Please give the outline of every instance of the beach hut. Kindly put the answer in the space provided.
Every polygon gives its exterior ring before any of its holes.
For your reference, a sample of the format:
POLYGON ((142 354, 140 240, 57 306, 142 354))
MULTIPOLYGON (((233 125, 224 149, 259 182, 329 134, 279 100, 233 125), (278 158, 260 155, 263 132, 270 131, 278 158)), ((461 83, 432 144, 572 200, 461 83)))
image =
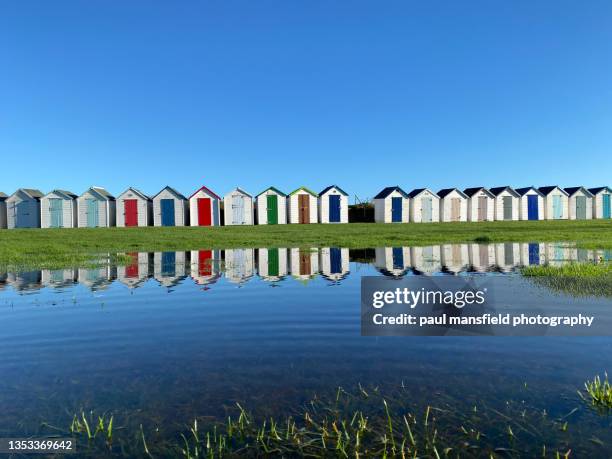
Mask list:
POLYGON ((468 244, 469 265, 472 271, 481 272, 490 271, 495 268, 495 244, 468 244))
POLYGON ((564 190, 557 186, 544 186, 537 189, 544 195, 544 219, 548 220, 561 219, 568 219, 568 194, 564 190))
POLYGON ((287 202, 287 195, 276 188, 270 187, 256 196, 257 222, 259 225, 272 224, 287 224, 287 210, 286 206, 287 202))
POLYGON ((468 196, 456 188, 441 189, 438 194, 440 201, 440 221, 445 222, 463 222, 467 221, 467 208, 468 196))
POLYGON ((60 288, 69 286, 74 285, 77 281, 77 269, 57 269, 51 270, 47 269, 43 269, 41 273, 42 284, 47 287, 52 288, 60 288))
POLYGON ((329 247, 320 249, 320 261, 319 263, 322 276, 326 279, 333 282, 339 282, 345 278, 350 273, 349 262, 349 248, 329 247))
POLYGON ((154 226, 187 226, 189 223, 189 202, 187 198, 170 186, 166 186, 152 198, 153 206, 153 222, 154 226))
POLYGON ((291 193, 287 199, 288 207, 288 221, 292 224, 300 224, 317 223, 318 219, 318 196, 306 187, 300 187, 291 193))
POLYGON ((190 220, 190 226, 220 226, 220 204, 221 198, 216 194, 206 187, 204 185, 189 197, 190 220))
MULTIPOLYGON (((608 219, 612 218, 612 188, 605 186, 603 187, 590 188, 589 191, 593 196, 593 218, 598 219, 608 219)), ((1 213, 0 216, 1 219, 1 213)))
POLYGON ((568 218, 571 220, 578 220, 593 219, 593 195, 590 191, 580 185, 579 187, 568 187, 563 189, 568 195, 568 218))
POLYGON ((463 193, 468 197, 467 210, 467 218, 469 222, 489 221, 494 221, 495 200, 495 196, 488 190, 482 187, 475 187, 473 188, 466 188, 463 193))
POLYGON ((113 280, 116 276, 116 272, 108 265, 106 266, 102 266, 91 268, 82 268, 78 269, 78 282, 93 291, 97 291, 106 289, 110 285, 112 284, 113 280))
POLYGON ((41 209, 41 228, 72 228, 77 227, 77 195, 69 191, 63 190, 55 190, 45 195, 40 199, 41 209))
POLYGON ((494 201, 494 219, 498 221, 515 221, 519 219, 520 195, 512 188, 508 186, 502 187, 493 187, 488 190, 495 196, 494 201))
POLYGON ((299 248, 291 248, 289 251, 290 267, 292 275, 296 280, 307 281, 314 278, 318 274, 319 268, 319 263, 318 265, 319 258, 318 253, 319 249, 315 248, 308 249, 308 248, 303 249, 299 248))
POLYGON ((225 278, 230 282, 240 285, 244 284, 252 278, 254 274, 254 249, 250 248, 240 248, 236 249, 228 249, 224 251, 224 268, 225 278))
POLYGON ((406 274, 410 268, 411 264, 410 259, 410 247, 380 247, 375 249, 375 259, 374 264, 375 268, 385 276, 396 277, 400 277, 406 274))
POLYGON ((40 228, 40 200, 43 196, 42 192, 36 189, 32 189, 20 188, 6 199, 7 215, 7 228, 11 229, 16 228, 40 228))
POLYGON ((499 243, 495 245, 495 264, 498 269, 503 272, 513 271, 520 263, 520 244, 516 243, 499 243))
POLYGON ((196 284, 206 286, 215 283, 221 276, 220 262, 221 260, 220 254, 218 250, 199 250, 190 252, 190 275, 196 284))
POLYGON ((409 200, 408 193, 398 186, 391 186, 385 188, 376 195, 373 200, 374 204, 374 218, 376 223, 407 223, 409 220, 409 200))
POLYGON ((122 193, 116 198, 116 227, 143 227, 150 226, 153 221, 153 215, 152 202, 151 198, 135 188, 130 187, 122 193))
POLYGON ((101 187, 94 186, 90 188, 77 198, 78 222, 78 227, 110 227, 115 226, 116 218, 116 202, 114 197, 108 191, 101 187))
POLYGON ((282 280, 288 273, 287 260, 288 257, 286 248, 261 248, 257 250, 258 265, 258 273, 261 278, 266 281, 274 282, 282 280))
POLYGON ((534 265, 538 265, 542 264, 545 257, 545 248, 543 244, 537 243, 520 243, 520 264, 524 266, 534 265))
POLYGON ((519 195, 519 218, 524 221, 531 220, 543 220, 545 215, 544 208, 544 195, 539 190, 534 187, 525 187, 523 188, 519 188, 515 190, 519 195))
POLYGON ((440 247, 441 257, 442 271, 446 273, 455 274, 466 270, 467 265, 469 264, 468 245, 466 244, 445 244, 440 247))
POLYGON ((439 272, 442 270, 441 255, 441 247, 437 244, 432 246, 418 247, 410 247, 410 258, 413 271, 417 274, 431 274, 439 272))
POLYGON ((6 199, 9 197, 4 193, 0 192, 0 229, 3 229, 7 228, 7 214, 6 199))
POLYGON ((125 265, 121 265, 117 267, 117 279, 129 288, 137 288, 143 285, 147 281, 151 274, 151 258, 147 252, 134 252, 125 254, 130 259, 129 263, 125 265))
POLYGON ((224 223, 226 226, 231 225, 254 225, 254 214, 253 197, 248 193, 238 187, 224 196, 224 223))
POLYGON ((348 194, 335 184, 327 187, 319 193, 318 203, 319 209, 319 223, 348 223, 348 194))
POLYGON ((416 223, 439 222, 439 212, 440 208, 438 196, 430 190, 426 188, 418 188, 420 189, 415 189, 408 193, 409 201, 409 220, 416 223))
POLYGON ((182 251, 175 252, 173 251, 169 251, 165 252, 154 252, 154 277, 160 285, 169 289, 181 283, 187 276, 187 271, 186 252, 182 251))

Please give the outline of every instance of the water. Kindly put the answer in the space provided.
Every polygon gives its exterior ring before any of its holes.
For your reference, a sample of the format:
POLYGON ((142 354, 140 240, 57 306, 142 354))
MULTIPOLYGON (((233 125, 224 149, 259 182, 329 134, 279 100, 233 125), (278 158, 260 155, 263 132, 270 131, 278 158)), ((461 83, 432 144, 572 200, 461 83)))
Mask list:
POLYGON ((209 420, 222 419, 235 412, 235 402, 263 415, 283 415, 316 394, 333 394, 337 387, 410 387, 410 397, 416 406, 450 400, 460 409, 482 402, 501 410, 508 400, 524 400, 554 416, 563 416, 577 406, 580 410, 572 416, 572 443, 589 452, 612 451, 612 433, 607 417, 601 418, 579 401, 575 392, 587 379, 611 369, 611 338, 392 338, 361 337, 359 319, 359 277, 366 275, 515 275, 519 265, 612 259, 609 252, 580 250, 565 244, 535 244, 447 245, 419 248, 404 247, 351 250, 342 248, 300 249, 250 249, 131 254, 134 261, 127 266, 0 274, 0 408, 0 437, 5 437, 39 432, 41 420, 66 427, 74 414, 84 409, 114 413, 120 419, 150 428, 161 425, 170 436, 197 417, 209 420), (588 439, 596 434, 603 446, 588 439))

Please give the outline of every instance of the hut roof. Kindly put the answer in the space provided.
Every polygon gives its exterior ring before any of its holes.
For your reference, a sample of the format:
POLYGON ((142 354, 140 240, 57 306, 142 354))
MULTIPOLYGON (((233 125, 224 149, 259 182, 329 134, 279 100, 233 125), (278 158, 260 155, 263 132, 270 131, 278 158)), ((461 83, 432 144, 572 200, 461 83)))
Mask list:
POLYGON ((434 196, 438 196, 433 192, 427 188, 418 188, 413 190, 407 195, 411 198, 414 198, 420 194, 426 191, 427 191, 434 195, 434 196))
POLYGON ((158 196, 160 194, 165 190, 167 190, 171 192, 173 194, 180 199, 184 200, 188 200, 187 199, 184 195, 180 193, 175 189, 169 186, 166 186, 155 195, 152 197, 154 198, 158 196))
POLYGON ((488 195, 491 197, 495 197, 494 196, 490 191, 483 187, 471 187, 473 188, 468 188, 464 189, 464 194, 468 196, 469 197, 471 197, 477 194, 478 192, 483 191, 488 195))
POLYGON ((542 187, 539 187, 538 190, 544 195, 546 195, 550 194, 553 190, 558 189, 567 195, 567 194, 564 190, 557 186, 546 186, 542 187))
POLYGON ((314 197, 318 197, 318 195, 308 188, 304 186, 298 188, 289 194, 291 196, 299 192, 300 191, 304 191, 314 196, 314 197))
POLYGON ((320 192, 319 195, 320 196, 324 194, 334 188, 338 190, 340 193, 346 196, 348 196, 348 194, 342 189, 336 185, 331 185, 327 187, 320 192))
POLYGON ((109 200, 115 200, 114 196, 109 193, 105 188, 96 186, 93 186, 88 189, 92 190, 104 198, 108 199, 109 200))
POLYGON ((503 186, 499 187, 494 187, 489 189, 489 190, 493 195, 498 196, 505 191, 507 191, 514 195, 514 196, 519 197, 519 194, 512 187, 508 186, 503 186))
POLYGON ((142 199, 149 201, 151 198, 136 188, 130 187, 127 189, 118 196, 121 196, 129 191, 131 191, 137 195, 142 199))
POLYGON ((190 199, 194 196, 200 191, 204 191, 208 194, 212 196, 216 199, 220 200, 221 198, 215 193, 211 190, 205 186, 202 186, 193 193, 189 198, 190 199))
POLYGON ((374 197, 374 199, 384 199, 389 196, 389 195, 395 191, 397 191, 407 198, 409 196, 408 195, 401 187, 397 186, 391 186, 385 188, 374 197))
POLYGON ((45 195, 38 189, 20 188, 20 189, 16 191, 20 191, 24 192, 34 199, 39 199, 45 195))
POLYGON ((588 190, 581 186, 577 186, 579 187, 568 187, 564 188, 564 191, 570 196, 580 191, 586 192, 584 193, 592 197, 592 193, 588 190))
POLYGON ((599 193, 603 191, 612 192, 612 190, 611 188, 607 186, 604 186, 602 187, 589 188, 588 190, 589 192, 594 195, 599 193))
POLYGON ((543 194, 535 187, 521 187, 523 188, 518 188, 514 190, 521 196, 523 196, 532 190, 539 194, 539 195, 543 196, 543 194))
POLYGON ((255 196, 257 197, 265 193, 270 190, 271 190, 285 197, 287 196, 287 195, 278 189, 272 186, 270 186, 257 195, 255 196))
POLYGON ((437 193, 440 198, 443 198, 450 194, 450 193, 454 191, 458 192, 461 196, 467 199, 467 195, 460 190, 456 188, 447 188, 441 190, 437 193))

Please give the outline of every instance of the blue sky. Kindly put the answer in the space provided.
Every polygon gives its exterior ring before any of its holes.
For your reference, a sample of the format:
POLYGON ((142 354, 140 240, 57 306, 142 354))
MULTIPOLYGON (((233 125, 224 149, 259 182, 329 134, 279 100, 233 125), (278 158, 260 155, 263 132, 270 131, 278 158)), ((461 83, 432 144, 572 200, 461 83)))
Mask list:
POLYGON ((132 185, 152 195, 168 183, 188 195, 203 183, 222 195, 237 185, 255 194, 272 184, 288 192, 302 184, 318 190, 333 182, 361 198, 371 197, 384 186, 399 184, 407 189, 507 185, 612 185, 612 3, 605 1, 470 1, 466 2, 356 1, 122 1, 47 1, 9 0, 0 3, 0 190, 8 193, 23 185, 42 189, 65 188, 79 193, 94 183, 117 193, 132 185))

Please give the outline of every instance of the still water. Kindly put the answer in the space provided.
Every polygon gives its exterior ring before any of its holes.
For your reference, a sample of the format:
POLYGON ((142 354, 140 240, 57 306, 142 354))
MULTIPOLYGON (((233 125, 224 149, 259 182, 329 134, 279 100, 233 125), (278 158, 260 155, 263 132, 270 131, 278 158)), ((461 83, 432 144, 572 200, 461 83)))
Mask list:
POLYGON ((582 250, 563 244, 522 244, 448 245, 425 247, 394 247, 359 250, 342 248, 298 249, 244 249, 130 254, 133 262, 123 266, 0 274, 0 437, 37 433, 42 421, 65 427, 80 410, 107 412, 150 429, 160 425, 170 433, 180 430, 194 418, 223 419, 234 410, 236 402, 263 416, 283 414, 316 394, 331 394, 339 387, 408 387, 415 404, 435 404, 440 397, 467 408, 483 401, 500 410, 509 399, 522 399, 556 417, 580 407, 572 416, 573 442, 581 442, 585 452, 612 452, 612 431, 607 417, 599 417, 578 400, 576 392, 585 380, 612 368, 612 338, 360 337, 359 308, 360 276, 463 275, 519 276, 517 267, 533 264, 562 264, 577 260, 599 262, 612 259, 611 252, 582 250), (596 431, 597 441, 590 440, 596 431))

